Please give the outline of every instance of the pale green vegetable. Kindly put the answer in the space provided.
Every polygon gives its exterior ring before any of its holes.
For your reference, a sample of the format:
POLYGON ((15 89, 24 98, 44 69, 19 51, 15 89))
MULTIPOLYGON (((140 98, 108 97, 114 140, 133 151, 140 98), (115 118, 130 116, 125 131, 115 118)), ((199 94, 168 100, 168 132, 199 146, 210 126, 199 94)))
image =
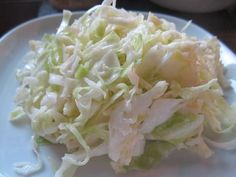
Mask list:
MULTIPOLYGON (((27 63, 24 68, 17 71, 17 78, 20 84, 15 99, 17 106, 10 116, 12 121, 27 117, 30 121, 34 134, 42 140, 46 140, 52 143, 64 145, 68 151, 62 158, 62 162, 55 174, 56 177, 71 177, 76 171, 77 167, 85 165, 94 157, 108 155, 111 160, 112 167, 118 172, 133 168, 148 168, 158 163, 172 150, 182 148, 195 152, 205 157, 209 157, 213 153, 204 141, 221 148, 228 149, 235 149, 235 138, 226 141, 218 142, 207 135, 207 129, 215 135, 224 135, 231 132, 236 122, 236 110, 225 101, 222 88, 227 87, 227 81, 223 74, 223 66, 220 61, 220 53, 219 44, 216 38, 208 40, 198 40, 176 30, 175 25, 150 13, 146 19, 142 14, 127 11, 115 8, 116 0, 105 0, 102 4, 92 8, 70 25, 71 12, 64 11, 62 22, 55 34, 45 35, 41 41, 30 41, 31 50, 27 55, 27 63)), ((28 163, 17 167, 17 173, 25 175, 33 173, 40 168, 41 164, 31 167, 28 163), (22 172, 26 167, 31 170, 22 172)))
POLYGON ((133 159, 130 164, 127 168, 135 168, 140 169, 138 168, 144 169, 148 169, 154 166, 155 165, 159 164, 162 159, 167 157, 170 153, 176 147, 172 144, 164 141, 147 141, 144 151, 142 155, 133 159))
POLYGON ((156 139, 159 140, 163 140, 174 143, 177 142, 185 141, 188 138, 192 136, 196 135, 196 130, 202 125, 204 118, 203 120, 203 116, 201 117, 196 117, 196 115, 192 115, 190 114, 186 116, 179 113, 175 113, 169 120, 162 124, 158 126, 152 131, 150 136, 147 138, 152 140, 156 139))
POLYGON ((11 112, 11 119, 10 117, 11 121, 15 121, 19 119, 26 118, 27 118, 27 116, 24 111, 22 107, 16 107, 14 111, 11 112))

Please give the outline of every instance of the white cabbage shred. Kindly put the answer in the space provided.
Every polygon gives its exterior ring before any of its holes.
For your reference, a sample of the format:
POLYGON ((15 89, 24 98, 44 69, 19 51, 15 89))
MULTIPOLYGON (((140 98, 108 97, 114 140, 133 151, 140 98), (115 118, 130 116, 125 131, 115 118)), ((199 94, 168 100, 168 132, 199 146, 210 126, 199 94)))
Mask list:
MULTIPOLYGON (((19 84, 15 99, 17 106, 10 116, 12 121, 24 118, 30 119, 34 134, 52 143, 65 145, 68 151, 62 158, 62 163, 54 176, 59 177, 68 177, 73 175, 78 167, 85 165, 93 157, 104 155, 108 155, 112 162, 112 167, 118 172, 124 171, 130 168, 146 168, 153 164, 153 158, 158 161, 173 149, 183 148, 199 154, 205 157, 212 155, 212 151, 207 144, 229 150, 236 148, 236 138, 232 137, 226 141, 219 141, 218 136, 233 131, 236 121, 236 110, 224 100, 222 88, 229 86, 224 74, 224 70, 220 60, 220 52, 218 40, 214 38, 207 40, 199 40, 176 30, 174 24, 149 13, 146 19, 144 15, 115 8, 116 1, 112 0, 105 0, 102 4, 94 7, 70 25, 71 12, 64 10, 62 23, 55 34, 45 35, 41 41, 30 41, 31 50, 27 55, 28 59, 25 67, 17 71, 17 77, 19 84), (211 131, 210 136, 205 130, 211 131)), ((28 175, 34 173, 41 168, 42 164, 35 147, 34 151, 38 158, 38 164, 34 165, 30 163, 18 164, 15 167, 16 172, 23 175, 28 175)))
POLYGON ((38 150, 38 146, 36 142, 35 143, 35 138, 36 137, 32 136, 32 149, 37 158, 37 163, 35 164, 30 163, 32 162, 19 162, 14 164, 14 171, 19 174, 21 175, 28 176, 33 174, 37 172, 42 169, 43 165, 42 159, 40 157, 38 150))

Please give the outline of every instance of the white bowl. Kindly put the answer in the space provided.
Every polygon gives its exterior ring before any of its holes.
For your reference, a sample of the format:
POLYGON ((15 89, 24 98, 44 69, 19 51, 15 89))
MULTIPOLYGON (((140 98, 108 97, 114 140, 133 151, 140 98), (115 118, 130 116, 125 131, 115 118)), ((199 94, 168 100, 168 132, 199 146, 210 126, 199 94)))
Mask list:
POLYGON ((234 5, 236 4, 236 0, 150 0, 153 2, 159 5, 170 9, 187 12, 200 13, 211 12, 221 10, 226 8, 232 5, 234 5))

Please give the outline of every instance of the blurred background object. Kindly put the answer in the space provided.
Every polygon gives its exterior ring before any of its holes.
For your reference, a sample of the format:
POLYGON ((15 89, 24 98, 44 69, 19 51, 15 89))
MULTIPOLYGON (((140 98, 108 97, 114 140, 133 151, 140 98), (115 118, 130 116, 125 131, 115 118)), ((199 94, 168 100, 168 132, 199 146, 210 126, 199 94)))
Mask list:
POLYGON ((16 25, 33 18, 37 17, 39 8, 42 3, 43 0, 0 0, 0 36, 5 32, 16 25))
POLYGON ((185 12, 196 13, 203 13, 216 11, 224 9, 231 6, 235 5, 236 1, 236 0, 150 0, 153 2, 161 6, 171 9, 185 12))
MULTIPOLYGON (((150 11, 156 13, 162 13, 167 14, 188 20, 192 20, 194 24, 195 23, 201 26, 216 36, 228 46, 236 53, 236 4, 230 6, 226 5, 229 1, 236 1, 236 0, 149 0, 117 0, 117 7, 121 7, 128 10, 143 11, 150 11), (215 2, 215 4, 222 3, 221 10, 213 12, 203 13, 194 13, 196 8, 201 8, 201 12, 207 12, 203 9, 206 7, 207 1, 215 2), (160 2, 165 2, 171 4, 176 7, 178 6, 184 6, 188 5, 180 2, 185 2, 189 4, 188 10, 189 12, 171 10, 164 5, 160 2), (160 5, 153 2, 154 1, 158 1, 160 5), (194 2, 196 3, 189 3, 194 2)), ((0 0, 0 37, 5 33, 19 24, 33 18, 39 17, 56 13, 60 13, 64 8, 69 9, 73 11, 82 11, 86 10, 96 4, 100 4, 103 0, 0 0)))
POLYGON ((102 3, 101 2, 101 0, 50 0, 51 3, 55 8, 60 9, 69 9, 73 10, 81 8, 88 8, 96 4, 102 3))

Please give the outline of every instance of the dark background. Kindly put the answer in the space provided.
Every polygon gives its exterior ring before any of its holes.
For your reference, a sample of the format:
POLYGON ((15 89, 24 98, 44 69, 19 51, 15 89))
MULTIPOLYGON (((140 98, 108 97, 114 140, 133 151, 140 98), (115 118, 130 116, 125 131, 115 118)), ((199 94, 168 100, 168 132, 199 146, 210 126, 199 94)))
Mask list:
MULTIPOLYGON (((236 52, 236 6, 232 6, 227 9, 216 12, 200 14, 188 13, 174 11, 163 8, 147 0, 117 0, 117 7, 122 7, 129 10, 152 11, 152 12, 169 14, 188 20, 192 19, 194 23, 198 24, 216 36, 235 52, 236 52)), ((34 18, 55 13, 62 12, 51 5, 48 0, 0 0, 0 37, 15 26, 28 20, 34 18)), ((86 10, 88 7, 81 5, 76 10, 86 10)), ((98 2, 102 0, 96 0, 98 2)))

